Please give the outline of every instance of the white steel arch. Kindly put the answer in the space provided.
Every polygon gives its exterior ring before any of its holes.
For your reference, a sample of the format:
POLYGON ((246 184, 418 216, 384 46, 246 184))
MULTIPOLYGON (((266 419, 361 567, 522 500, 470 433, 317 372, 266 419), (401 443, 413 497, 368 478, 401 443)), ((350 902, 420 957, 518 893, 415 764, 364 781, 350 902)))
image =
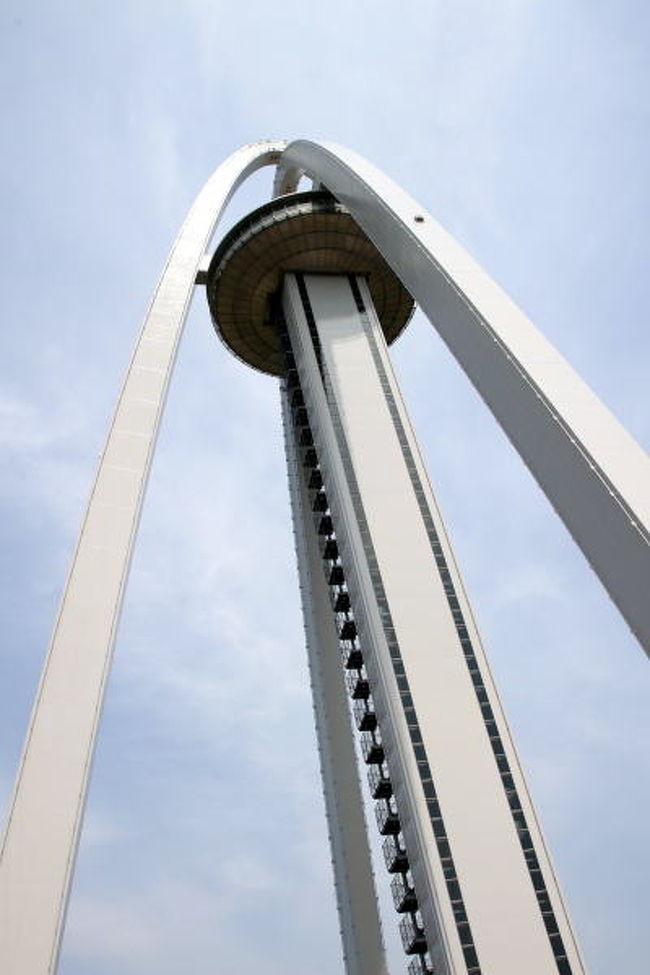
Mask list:
POLYGON ((348 208, 434 323, 528 465, 642 643, 650 646, 650 609, 645 591, 650 574, 648 464, 643 452, 545 339, 465 252, 410 197, 367 162, 344 148, 311 142, 264 141, 238 150, 218 168, 197 198, 174 245, 142 327, 118 402, 78 541, 35 704, 4 837, 0 862, 0 970, 25 975, 43 975, 55 971, 101 709, 126 579, 165 398, 198 268, 220 215, 236 188, 261 166, 281 164, 277 191, 288 190, 303 171, 328 187, 348 208))
POLYGON ((295 141, 285 151, 275 188, 289 190, 303 172, 312 176, 344 203, 428 316, 524 460, 644 648, 650 655, 650 466, 647 455, 544 336, 476 262, 421 206, 383 173, 354 152, 335 144, 295 141))
POLYGON ((217 222, 236 188, 258 168, 277 163, 287 143, 267 140, 238 150, 217 169, 196 199, 173 246, 140 331, 101 458, 70 569, 31 718, 0 854, 0 971, 20 975, 50 975, 56 967, 99 720, 127 575, 166 395, 198 268, 217 222))

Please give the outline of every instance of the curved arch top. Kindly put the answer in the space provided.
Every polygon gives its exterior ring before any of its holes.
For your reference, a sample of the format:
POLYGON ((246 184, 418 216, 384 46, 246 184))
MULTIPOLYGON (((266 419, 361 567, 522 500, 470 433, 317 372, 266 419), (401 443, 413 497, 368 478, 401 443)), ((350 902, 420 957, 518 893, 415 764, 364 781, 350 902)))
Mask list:
POLYGON ((422 308, 503 428, 646 651, 650 654, 650 602, 646 596, 650 577, 650 466, 646 454, 545 337, 471 257, 422 207, 382 172, 354 152, 335 144, 300 141, 291 142, 282 156, 281 169, 276 180, 276 192, 287 192, 304 172, 326 186, 347 207, 422 308))

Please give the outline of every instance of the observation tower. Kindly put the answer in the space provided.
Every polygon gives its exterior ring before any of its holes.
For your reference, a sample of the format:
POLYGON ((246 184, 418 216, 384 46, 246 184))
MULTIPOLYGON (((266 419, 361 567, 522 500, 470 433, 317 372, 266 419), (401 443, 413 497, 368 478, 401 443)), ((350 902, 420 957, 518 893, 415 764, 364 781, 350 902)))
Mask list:
POLYGON ((231 352, 259 371, 278 377, 309 664, 346 975, 383 975, 387 972, 367 830, 378 829, 410 975, 584 975, 585 969, 443 523, 391 365, 388 347, 407 324, 417 299, 502 426, 644 646, 650 645, 650 604, 644 591, 650 574, 648 463, 643 452, 533 325, 425 210, 369 163, 342 147, 309 142, 270 141, 243 147, 220 166, 198 196, 177 238, 139 335, 97 473, 39 688, 13 797, 0 859, 0 970, 21 975, 51 975, 55 971, 101 709, 126 579, 160 419, 184 321, 195 284, 205 285, 216 332, 231 352), (237 185, 264 164, 276 166, 274 199, 246 217, 206 256, 215 225, 237 185), (365 822, 360 771, 367 779, 377 824, 365 822), (303 174, 313 180, 313 192, 296 192, 303 174))
POLYGON ((348 705, 366 773, 392 893, 410 973, 575 973, 583 970, 454 560, 388 356, 388 345, 406 326, 414 301, 350 214, 331 194, 322 191, 281 196, 243 219, 219 244, 204 278, 215 330, 231 351, 254 368, 279 377, 291 499, 320 757, 345 958, 349 972, 369 974, 386 971, 348 705))

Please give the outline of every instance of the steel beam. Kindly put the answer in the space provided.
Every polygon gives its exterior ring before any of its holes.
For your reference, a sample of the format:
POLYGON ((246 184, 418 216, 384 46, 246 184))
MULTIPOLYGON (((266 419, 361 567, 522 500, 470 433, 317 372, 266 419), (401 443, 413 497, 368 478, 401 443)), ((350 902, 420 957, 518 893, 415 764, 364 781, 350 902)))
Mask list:
POLYGON ((173 247, 140 332, 107 439, 75 551, 31 719, 0 855, 0 972, 15 975, 44 975, 55 972, 101 710, 125 585, 162 411, 198 267, 219 218, 236 187, 259 167, 276 163, 285 145, 281 142, 262 142, 239 149, 219 167, 197 197, 173 247))
POLYGON ((285 174, 277 178, 275 187, 292 186, 303 172, 323 183, 346 206, 423 309, 504 430, 567 527, 643 647, 650 655, 650 601, 647 594, 650 577, 650 464, 646 454, 545 337, 464 249, 412 198, 374 166, 350 150, 334 144, 298 141, 291 143, 281 158, 285 174))

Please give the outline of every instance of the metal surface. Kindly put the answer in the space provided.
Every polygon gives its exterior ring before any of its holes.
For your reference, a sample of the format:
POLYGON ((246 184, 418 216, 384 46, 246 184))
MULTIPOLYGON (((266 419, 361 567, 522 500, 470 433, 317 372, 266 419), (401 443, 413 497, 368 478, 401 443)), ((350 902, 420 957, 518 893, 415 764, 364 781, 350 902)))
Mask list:
POLYGON ((104 692, 127 573, 164 401, 197 270, 217 220, 236 187, 259 167, 276 163, 285 143, 263 142, 240 149, 219 167, 196 199, 174 245, 142 327, 105 446, 72 563, 31 720, 0 857, 0 972, 7 975, 44 975, 55 970, 104 692))
POLYGON ((347 975, 388 975, 386 963, 355 752, 336 629, 309 503, 309 498, 300 469, 286 393, 282 392, 282 405, 292 510, 314 711, 341 935, 347 975))
POLYGON ((475 951, 482 973, 547 975, 556 970, 583 975, 584 969, 461 581, 401 397, 367 287, 358 279, 359 296, 366 310, 358 310, 348 277, 304 275, 303 292, 292 274, 284 281, 287 321, 349 589, 418 898, 435 971, 456 975, 476 970, 469 959, 475 951), (553 949, 520 838, 520 822, 512 815, 514 788, 529 846, 544 877, 544 909, 552 912, 563 942, 553 949), (507 779, 502 777, 483 712, 483 700, 488 704, 507 766, 507 779), (461 897, 472 935, 456 922, 454 905, 461 897), (450 579, 443 583, 438 544, 450 579), (469 634, 470 642, 461 643, 460 632, 469 634), (310 315, 319 334, 316 345, 310 315))
POLYGON ((224 238, 213 255, 207 275, 207 297, 216 331, 231 352, 251 366, 264 372, 279 375, 283 374, 282 357, 279 347, 277 326, 273 319, 272 301, 279 292, 283 274, 291 269, 327 273, 360 273, 367 275, 376 308, 389 342, 393 341, 407 325, 413 310, 413 300, 373 244, 359 228, 345 208, 329 194, 309 192, 296 194, 266 203, 240 221, 224 238))
POLYGON ((278 176, 277 187, 291 186, 302 171, 321 181, 347 207, 433 323, 524 460, 644 648, 650 655, 650 464, 646 454, 534 325, 447 232, 410 196, 362 157, 336 144, 292 141, 281 159, 285 173, 278 176))

